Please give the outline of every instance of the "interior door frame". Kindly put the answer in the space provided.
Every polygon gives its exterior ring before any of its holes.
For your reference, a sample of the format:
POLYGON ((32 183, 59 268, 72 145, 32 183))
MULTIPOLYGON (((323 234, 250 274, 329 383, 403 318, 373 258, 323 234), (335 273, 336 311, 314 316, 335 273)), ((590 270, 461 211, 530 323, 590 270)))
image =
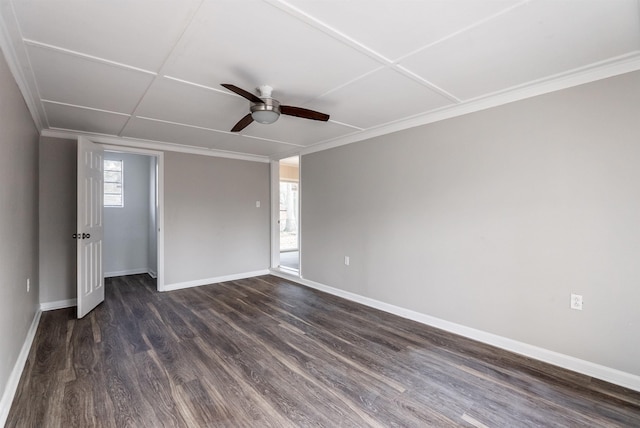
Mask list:
POLYGON ((164 238, 164 152, 121 145, 116 145, 94 141, 97 144, 101 144, 105 151, 129 153, 155 157, 157 161, 157 172, 156 183, 158 195, 157 202, 156 223, 157 267, 157 276, 156 281, 157 287, 157 291, 166 291, 165 289, 164 238))

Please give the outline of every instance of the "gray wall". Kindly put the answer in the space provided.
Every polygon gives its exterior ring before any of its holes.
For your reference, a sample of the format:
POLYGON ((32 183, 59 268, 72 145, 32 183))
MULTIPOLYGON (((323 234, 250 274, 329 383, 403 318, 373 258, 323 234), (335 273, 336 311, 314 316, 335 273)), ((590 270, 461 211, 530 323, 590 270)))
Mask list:
MULTIPOLYGON (((269 263, 269 215, 268 211, 269 185, 269 164, 202 156, 188 155, 166 152, 165 157, 165 285, 268 269, 269 263), (261 208, 254 207, 257 200, 261 200, 261 208)), ((40 191, 42 243, 41 265, 47 269, 41 292, 41 302, 50 302, 76 298, 75 271, 75 242, 69 238, 75 229, 76 207, 76 145, 74 141, 43 138, 41 144, 41 182, 56 182, 57 186, 44 186, 40 191)))
POLYGON ((12 371, 38 307, 38 133, 14 79, 9 70, 4 56, 0 53, 0 149, 3 153, 0 157, 0 355, 0 398, 4 394, 9 376, 12 371), (27 294, 26 285, 27 277, 31 282, 31 290, 27 294))
POLYGON ((150 164, 148 156, 126 153, 105 152, 104 156, 105 160, 123 160, 123 175, 124 207, 104 207, 104 235, 103 270, 106 277, 149 272, 149 255, 150 191, 150 164))
POLYGON ((269 267, 270 248, 269 223, 269 164, 246 161, 167 152, 165 156, 165 281, 167 285, 265 269, 269 267), (256 201, 261 201, 261 207, 256 209, 256 201))
POLYGON ((640 71, 449 120, 302 157, 302 224, 303 276, 308 279, 419 312, 640 376, 640 348, 637 336, 640 319, 640 71), (584 311, 576 311, 569 308, 570 292, 584 295, 584 311), (343 262, 345 254, 351 257, 348 268, 343 262))
POLYGON ((39 237, 40 303, 53 302, 76 298, 76 241, 72 239, 72 234, 76 232, 77 206, 77 141, 71 140, 41 137, 39 147, 40 156, 39 171, 39 237))

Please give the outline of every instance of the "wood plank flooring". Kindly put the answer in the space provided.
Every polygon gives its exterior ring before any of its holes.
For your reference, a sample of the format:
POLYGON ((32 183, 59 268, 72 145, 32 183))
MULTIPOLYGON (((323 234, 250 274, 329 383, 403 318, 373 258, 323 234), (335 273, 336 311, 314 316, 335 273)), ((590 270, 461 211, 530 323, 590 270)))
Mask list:
POLYGON ((106 301, 83 320, 75 320, 75 308, 44 313, 6 424, 10 427, 423 427, 465 426, 470 427, 585 427, 640 426, 640 393, 541 363, 304 287, 273 276, 266 276, 164 293, 155 292, 155 283, 144 274, 106 280, 106 301))

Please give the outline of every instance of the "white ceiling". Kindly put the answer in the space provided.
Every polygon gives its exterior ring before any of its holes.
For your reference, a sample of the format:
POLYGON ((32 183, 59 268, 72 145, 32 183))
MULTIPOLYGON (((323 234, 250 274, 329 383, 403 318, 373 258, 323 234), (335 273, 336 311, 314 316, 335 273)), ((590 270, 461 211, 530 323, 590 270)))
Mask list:
POLYGON ((0 0, 1 45, 43 135, 89 134, 183 145, 208 150, 277 158, 297 152, 307 152, 354 141, 622 73, 640 69, 640 0, 264 0, 0 0), (273 125, 251 124, 238 135, 228 131, 248 110, 249 102, 221 87, 219 83, 230 83, 254 92, 257 85, 270 84, 274 89, 273 96, 282 102, 331 114, 328 123, 283 116, 273 125))

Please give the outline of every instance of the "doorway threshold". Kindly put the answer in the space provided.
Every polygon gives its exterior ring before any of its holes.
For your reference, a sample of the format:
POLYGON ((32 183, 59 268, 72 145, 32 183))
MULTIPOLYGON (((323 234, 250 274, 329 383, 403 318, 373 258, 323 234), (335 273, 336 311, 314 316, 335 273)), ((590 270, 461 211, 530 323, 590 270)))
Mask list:
POLYGON ((297 278, 297 279, 301 278, 299 270, 285 267, 286 266, 278 266, 280 267, 275 267, 270 269, 272 272, 276 272, 280 274, 285 274, 283 275, 289 276, 293 278, 297 278))

